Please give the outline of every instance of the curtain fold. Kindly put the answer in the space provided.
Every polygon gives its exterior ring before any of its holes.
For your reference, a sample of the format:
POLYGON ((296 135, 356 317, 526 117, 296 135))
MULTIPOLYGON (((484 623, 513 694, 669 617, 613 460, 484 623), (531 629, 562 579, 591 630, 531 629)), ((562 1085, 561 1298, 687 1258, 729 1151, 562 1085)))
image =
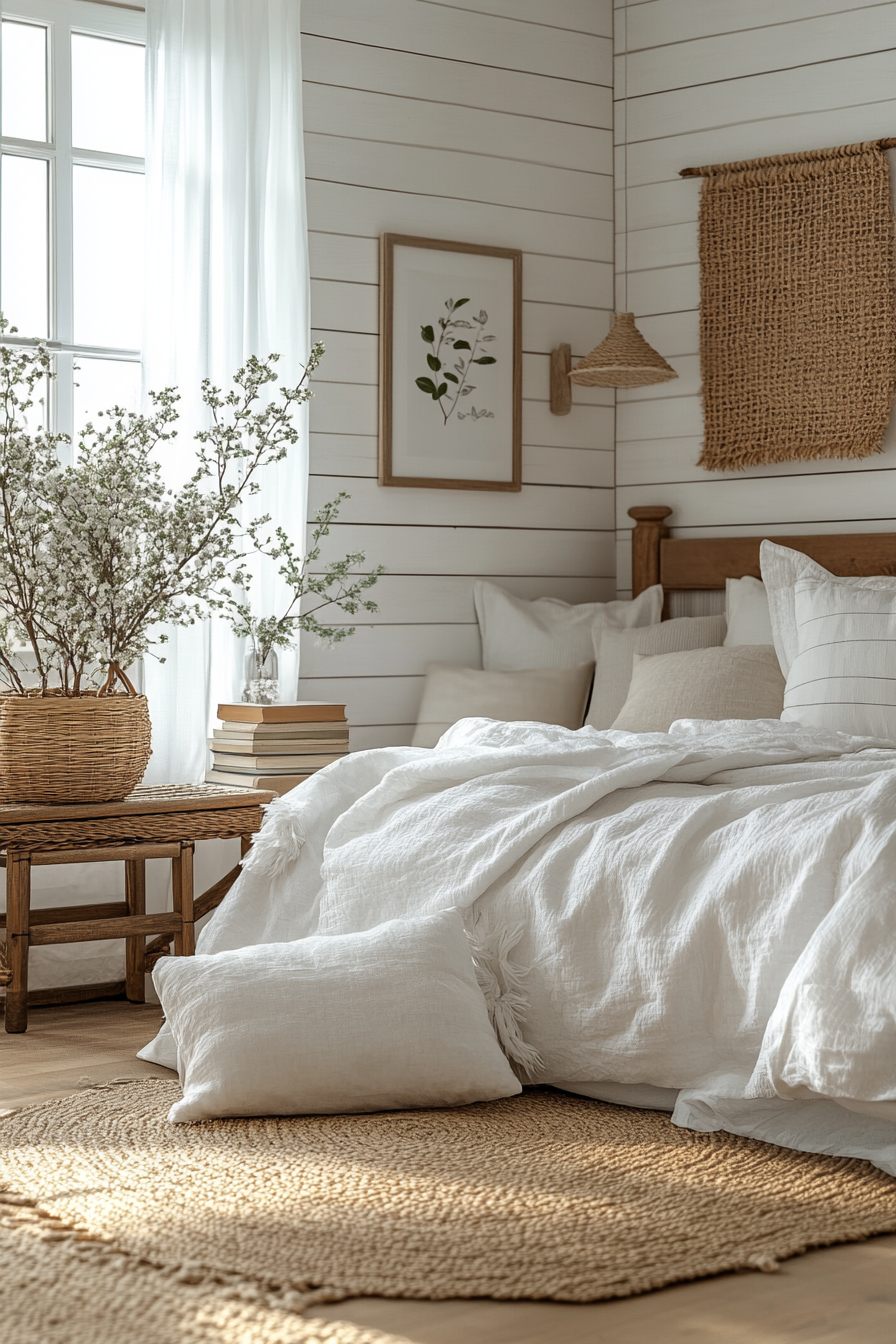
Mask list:
MULTIPOLYGON (((143 393, 175 384, 181 394, 179 437, 163 447, 165 471, 172 485, 183 481, 192 467, 192 435, 206 423, 199 392, 204 376, 226 391, 235 372, 249 355, 280 354, 278 372, 287 385, 297 383, 310 348, 310 314, 302 123, 302 86, 299 0, 146 0, 147 36, 147 282, 143 352, 143 393)), ((213 619, 196 626, 170 629, 164 663, 147 658, 145 680, 153 728, 153 751, 146 782, 192 782, 203 778, 207 760, 206 741, 218 701, 239 698, 243 651, 223 621, 213 619)), ((251 506, 253 514, 267 513, 295 539, 304 540, 308 467, 307 414, 295 417, 301 439, 283 462, 264 471, 251 506)), ((257 615, 279 614, 286 593, 273 563, 255 559, 252 607, 257 615)), ((287 656, 280 663, 288 687, 298 680, 298 658, 287 656)))

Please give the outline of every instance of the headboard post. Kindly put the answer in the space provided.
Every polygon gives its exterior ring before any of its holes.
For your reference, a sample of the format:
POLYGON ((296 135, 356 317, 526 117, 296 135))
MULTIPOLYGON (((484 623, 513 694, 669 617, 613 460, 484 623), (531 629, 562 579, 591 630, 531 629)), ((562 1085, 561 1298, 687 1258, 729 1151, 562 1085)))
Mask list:
POLYGON ((634 598, 647 588, 660 583, 660 541, 670 533, 664 521, 674 510, 665 506, 639 506, 628 509, 628 513, 635 521, 632 539, 632 592, 634 598))

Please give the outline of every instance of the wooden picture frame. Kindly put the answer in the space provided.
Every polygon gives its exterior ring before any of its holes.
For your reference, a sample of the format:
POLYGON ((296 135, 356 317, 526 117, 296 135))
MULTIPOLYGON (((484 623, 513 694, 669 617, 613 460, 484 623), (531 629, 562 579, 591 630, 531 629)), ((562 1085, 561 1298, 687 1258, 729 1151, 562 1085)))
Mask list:
POLYGON ((500 491, 521 490, 522 388, 522 254, 520 250, 396 234, 383 234, 380 255, 380 381, 379 484, 383 486, 500 491))

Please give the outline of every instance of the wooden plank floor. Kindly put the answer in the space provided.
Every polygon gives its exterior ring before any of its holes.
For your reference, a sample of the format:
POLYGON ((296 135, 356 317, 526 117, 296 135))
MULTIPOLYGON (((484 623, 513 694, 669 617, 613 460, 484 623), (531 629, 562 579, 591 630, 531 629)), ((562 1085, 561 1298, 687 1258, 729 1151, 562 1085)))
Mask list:
MULTIPOLYGON (((418 1344, 649 1344, 889 1344, 896 1344, 896 1235, 813 1252, 786 1262, 778 1273, 732 1275, 681 1285, 634 1299, 581 1306, 543 1302, 503 1303, 483 1300, 430 1302, 360 1299, 315 1309, 314 1315, 394 1332, 418 1344)), ((168 1072, 135 1059, 134 1052, 151 1037, 161 1017, 157 1006, 107 1002, 32 1010, 28 1034, 11 1037, 0 1032, 0 1111, 71 1093, 86 1084, 116 1077, 168 1072)))

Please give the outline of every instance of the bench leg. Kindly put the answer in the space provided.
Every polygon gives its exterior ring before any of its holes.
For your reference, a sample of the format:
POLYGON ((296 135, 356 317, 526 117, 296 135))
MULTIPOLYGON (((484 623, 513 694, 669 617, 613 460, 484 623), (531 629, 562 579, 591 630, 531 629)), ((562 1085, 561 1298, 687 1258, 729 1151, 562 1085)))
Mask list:
POLYGON ((194 848, 193 843, 184 841, 181 845, 180 855, 172 861, 173 908, 181 917, 181 929, 174 937, 174 955, 188 956, 193 955, 195 950, 193 894, 193 860, 194 848))
POLYGON ((7 852, 7 950, 12 978, 7 988, 5 1010, 5 1029, 7 1033, 22 1033, 27 1030, 28 1010, 28 969, 30 926, 30 854, 22 854, 12 850, 7 852))
MULTIPOLYGON (((145 936, 139 935, 126 938, 126 997, 130 1002, 141 1003, 145 1002, 144 956, 145 944, 145 936)), ((125 892, 128 915, 144 915, 146 911, 146 879, 145 860, 141 859, 125 860, 125 892)))

